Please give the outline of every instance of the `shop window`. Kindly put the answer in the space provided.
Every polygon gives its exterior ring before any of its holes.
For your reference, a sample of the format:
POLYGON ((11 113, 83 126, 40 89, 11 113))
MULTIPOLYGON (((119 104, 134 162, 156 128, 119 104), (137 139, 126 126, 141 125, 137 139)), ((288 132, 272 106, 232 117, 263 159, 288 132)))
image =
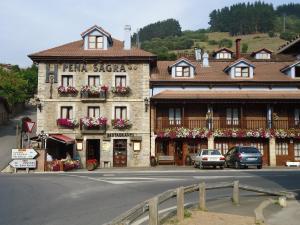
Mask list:
POLYGON ((62 81, 61 85, 64 87, 73 86, 73 76, 71 75, 62 75, 62 81))
POLYGON ((215 147, 216 149, 221 151, 221 152, 224 156, 228 151, 228 143, 224 142, 223 143, 221 142, 217 143, 216 142, 215 147))
POLYGON ((168 154, 168 143, 167 141, 163 141, 161 142, 157 142, 157 155, 160 156, 167 156, 168 154))
POLYGON ((73 117, 73 107, 69 106, 64 106, 62 107, 61 108, 61 119, 72 119, 73 117))
POLYGON ((126 76, 124 75, 117 75, 119 76, 115 76, 115 87, 126 87, 126 76))
POLYGON ((100 86, 100 76, 96 76, 92 75, 94 76, 89 75, 88 78, 88 86, 100 86))
POLYGON ((89 36, 88 39, 88 48, 91 49, 103 49, 103 36, 89 36))
POLYGON ((300 158, 300 143, 294 143, 294 154, 295 160, 298 160, 299 162, 300 158))
POLYGON ((264 154, 264 147, 263 143, 251 143, 250 146, 253 147, 257 148, 263 156, 264 154))
POLYGON ((239 77, 248 78, 249 76, 249 67, 235 67, 235 77, 239 77))
POLYGON ((181 108, 169 108, 169 124, 172 125, 181 125, 181 108))
POLYGON ((115 115, 114 113, 115 119, 127 119, 127 107, 115 107, 115 115))
POLYGON ((190 66, 178 66, 177 65, 176 70, 175 76, 178 77, 189 77, 190 75, 190 66))
POLYGON ((88 117, 96 117, 96 118, 100 117, 100 107, 89 106, 88 109, 88 117))
POLYGON ((227 108, 226 111, 226 124, 229 125, 239 125, 239 112, 238 108, 227 108))
POLYGON ((288 155, 288 143, 284 142, 278 142, 280 143, 276 143, 276 155, 280 155, 278 156, 284 155, 288 155))

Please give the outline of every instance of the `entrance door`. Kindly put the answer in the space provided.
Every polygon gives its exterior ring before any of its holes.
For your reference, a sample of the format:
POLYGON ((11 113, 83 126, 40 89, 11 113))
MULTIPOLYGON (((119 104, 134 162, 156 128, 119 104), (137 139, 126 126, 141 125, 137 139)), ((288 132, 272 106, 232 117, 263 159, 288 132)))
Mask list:
POLYGON ((86 157, 87 155, 86 159, 88 160, 92 160, 96 159, 98 164, 99 164, 100 160, 100 140, 98 139, 89 139, 85 142, 87 142, 87 146, 86 157))
POLYGON ((115 139, 113 142, 113 166, 116 167, 126 167, 127 165, 127 140, 125 139, 115 139))
POLYGON ((174 155, 175 161, 177 165, 183 165, 183 145, 181 141, 177 141, 174 143, 175 147, 175 151, 174 155))

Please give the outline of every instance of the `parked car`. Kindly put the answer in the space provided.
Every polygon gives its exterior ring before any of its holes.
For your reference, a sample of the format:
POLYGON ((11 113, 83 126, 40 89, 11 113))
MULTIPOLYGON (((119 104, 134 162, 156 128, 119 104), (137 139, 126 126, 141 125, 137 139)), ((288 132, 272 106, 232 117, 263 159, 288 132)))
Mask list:
POLYGON ((199 167, 201 169, 205 167, 212 166, 215 168, 218 166, 222 169, 224 168, 225 158, 220 152, 219 150, 213 149, 203 149, 196 155, 194 164, 195 168, 199 167))
POLYGON ((232 148, 226 153, 225 158, 225 167, 233 167, 237 169, 240 168, 246 168, 249 166, 255 166, 258 168, 256 169, 261 169, 263 163, 262 159, 262 155, 258 149, 254 147, 248 146, 237 146, 232 148))

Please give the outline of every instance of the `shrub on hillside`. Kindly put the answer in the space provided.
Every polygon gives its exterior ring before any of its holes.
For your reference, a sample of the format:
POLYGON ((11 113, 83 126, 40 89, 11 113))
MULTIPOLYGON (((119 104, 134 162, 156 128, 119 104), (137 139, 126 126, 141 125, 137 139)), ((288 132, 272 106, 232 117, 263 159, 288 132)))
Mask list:
POLYGON ((285 40, 288 41, 292 39, 293 39, 293 38, 295 35, 295 33, 291 32, 283 32, 280 34, 280 38, 285 40))
POLYGON ((214 40, 208 40, 208 44, 211 45, 218 45, 220 43, 218 41, 214 40))
POLYGON ((219 41, 219 47, 222 47, 231 48, 233 43, 232 44, 232 40, 224 38, 225 39, 223 39, 219 41))
POLYGON ((248 44, 247 43, 243 43, 242 46, 242 53, 247 53, 248 49, 248 44))

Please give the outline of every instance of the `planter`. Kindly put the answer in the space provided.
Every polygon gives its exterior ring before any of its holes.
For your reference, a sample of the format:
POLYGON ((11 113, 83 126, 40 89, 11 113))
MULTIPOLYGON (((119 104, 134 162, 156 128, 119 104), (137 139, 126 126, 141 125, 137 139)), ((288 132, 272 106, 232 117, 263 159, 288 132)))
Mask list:
POLYGON ((93 160, 87 160, 87 163, 86 167, 88 171, 92 171, 96 169, 98 164, 96 159, 91 159, 93 160))
POLYGON ((123 96, 127 95, 129 94, 131 89, 129 87, 125 87, 117 86, 118 87, 113 87, 112 89, 112 93, 116 95, 123 96))
POLYGON ((132 125, 129 120, 119 119, 113 119, 111 122, 113 128, 116 129, 121 129, 119 130, 125 129, 129 129, 131 126, 132 125))

